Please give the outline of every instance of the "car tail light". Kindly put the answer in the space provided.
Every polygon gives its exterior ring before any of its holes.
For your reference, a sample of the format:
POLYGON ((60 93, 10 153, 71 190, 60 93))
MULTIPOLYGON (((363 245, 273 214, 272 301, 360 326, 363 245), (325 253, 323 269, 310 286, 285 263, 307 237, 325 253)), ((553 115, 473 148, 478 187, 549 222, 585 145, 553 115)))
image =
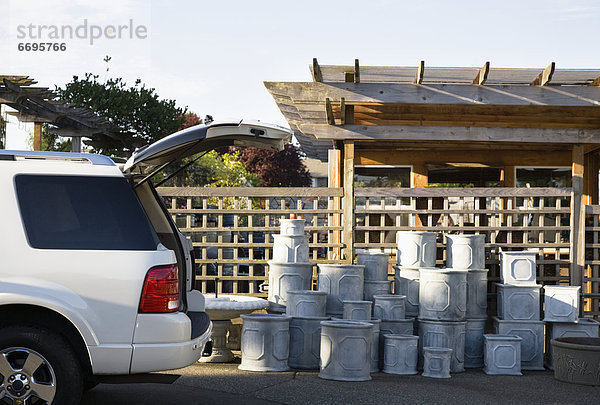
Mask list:
POLYGON ((179 288, 178 269, 176 265, 171 265, 167 266, 159 266, 151 268, 148 272, 146 276, 141 296, 139 308, 139 313, 161 313, 176 312, 179 307, 179 288))

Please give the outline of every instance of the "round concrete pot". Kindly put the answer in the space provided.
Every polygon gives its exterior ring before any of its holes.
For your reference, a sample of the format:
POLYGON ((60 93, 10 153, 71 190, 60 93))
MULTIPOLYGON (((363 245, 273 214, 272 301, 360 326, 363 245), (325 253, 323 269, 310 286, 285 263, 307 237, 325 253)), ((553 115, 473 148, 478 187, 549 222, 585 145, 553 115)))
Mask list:
POLYGON ((321 331, 320 321, 329 320, 329 317, 293 317, 290 321, 290 348, 288 364, 291 368, 306 369, 319 369, 321 331))
POLYGON ((294 235, 292 236, 304 235, 305 219, 280 219, 280 234, 283 235, 294 235))
POLYGON ((418 352, 418 336, 410 335, 389 335, 384 335, 383 372, 388 374, 411 375, 417 374, 418 352))
POLYGON ((402 267, 414 268, 429 267, 435 267, 436 260, 437 246, 436 242, 437 234, 430 232, 397 231, 397 245, 398 249, 397 258, 397 264, 402 267))
POLYGON ((364 281, 364 300, 373 301, 375 295, 381 295, 390 294, 391 290, 391 281, 364 281))
POLYGON ((467 283, 467 270, 449 269, 430 269, 420 268, 420 275, 419 304, 419 319, 447 321, 462 321, 466 319, 467 283))
POLYGON ((371 319, 373 301, 355 300, 350 301, 346 300, 343 303, 343 319, 348 320, 363 320, 367 321, 371 319))
POLYGON ((388 281, 388 271, 389 255, 386 253, 363 253, 361 252, 356 254, 356 260, 358 265, 365 265, 365 270, 364 277, 365 281, 388 281))
POLYGON ((483 338, 485 331, 485 327, 487 318, 483 318, 479 319, 467 319, 466 322, 465 347, 464 352, 464 368, 480 368, 484 366, 484 342, 483 338))
POLYGON ((485 268, 485 235, 446 235, 446 267, 460 269, 480 269, 485 268))
POLYGON ((287 291, 286 311, 286 315, 297 317, 324 317, 326 313, 326 303, 327 293, 322 291, 300 290, 296 290, 294 291, 287 291))
POLYGON ((452 349, 451 363, 450 368, 451 372, 455 373, 460 372, 464 372, 464 355, 465 345, 466 325, 465 321, 458 322, 419 320, 419 330, 420 364, 423 356, 423 348, 428 346, 437 347, 444 347, 452 349))
POLYGON ((405 308, 406 315, 410 317, 417 317, 419 313, 419 286, 420 280, 419 269, 402 268, 398 266, 394 266, 395 271, 394 284, 394 294, 406 296, 405 308))
POLYGON ((291 317, 283 315, 257 314, 247 314, 241 316, 243 321, 241 344, 242 361, 238 369, 250 371, 285 371, 289 370, 288 364, 290 336, 289 328, 291 317))
POLYGON ((304 235, 273 235, 273 261, 281 263, 309 263, 309 253, 308 238, 304 235))
POLYGON ((342 381, 370 381, 371 351, 373 324, 359 321, 332 321, 321 321, 321 330, 320 371, 318 375, 321 378, 342 381))
POLYGON ((487 288, 488 284, 487 279, 488 269, 470 269, 467 274, 467 291, 466 314, 466 319, 479 318, 487 317, 487 288))
POLYGON ((374 298, 373 314, 375 318, 386 321, 391 320, 400 320, 405 319, 405 303, 406 297, 401 295, 384 294, 386 295, 375 295, 374 298))
POLYGON ((558 380, 570 383, 599 386, 600 382, 600 337, 565 337, 551 340, 554 358, 554 377, 558 380))
POLYGON ((285 312, 287 303, 287 291, 310 290, 312 282, 312 263, 282 263, 269 261, 269 288, 268 292, 269 310, 274 311, 285 312))
POLYGON ((364 283, 364 266, 358 265, 330 264, 318 264, 318 290, 327 292, 326 309, 327 314, 334 315, 343 315, 343 300, 357 301, 363 299, 364 283))
POLYGON ((380 371, 380 351, 381 353, 380 344, 381 339, 380 336, 380 326, 382 321, 378 319, 370 319, 372 320, 364 321, 373 325, 371 340, 371 350, 370 371, 371 373, 380 371))

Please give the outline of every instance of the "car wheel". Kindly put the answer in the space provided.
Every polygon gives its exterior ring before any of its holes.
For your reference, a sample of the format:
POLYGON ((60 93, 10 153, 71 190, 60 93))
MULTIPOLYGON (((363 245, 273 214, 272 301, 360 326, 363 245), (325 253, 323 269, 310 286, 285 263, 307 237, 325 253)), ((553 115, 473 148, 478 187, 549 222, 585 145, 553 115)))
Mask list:
POLYGON ((80 364, 71 346, 59 335, 51 331, 33 326, 10 326, 0 329, 0 403, 19 405, 27 405, 62 404, 73 405, 78 404, 81 398, 83 386, 83 375, 80 364))

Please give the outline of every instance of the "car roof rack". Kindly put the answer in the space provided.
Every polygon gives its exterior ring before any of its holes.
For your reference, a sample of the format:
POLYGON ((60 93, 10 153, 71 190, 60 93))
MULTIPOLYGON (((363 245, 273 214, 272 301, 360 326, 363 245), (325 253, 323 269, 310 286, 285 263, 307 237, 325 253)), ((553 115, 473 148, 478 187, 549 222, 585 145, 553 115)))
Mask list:
POLYGON ((56 152, 48 151, 34 151, 12 150, 0 150, 0 160, 58 160, 76 162, 83 162, 90 163, 94 165, 115 166, 115 162, 109 157, 103 155, 87 153, 56 152))

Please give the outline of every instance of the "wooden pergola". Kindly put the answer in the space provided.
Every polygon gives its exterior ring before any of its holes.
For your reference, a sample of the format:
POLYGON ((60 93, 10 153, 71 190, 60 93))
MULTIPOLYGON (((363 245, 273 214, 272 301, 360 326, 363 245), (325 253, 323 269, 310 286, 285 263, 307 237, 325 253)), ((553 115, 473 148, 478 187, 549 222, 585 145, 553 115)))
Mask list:
POLYGON ((411 167, 411 184, 414 189, 428 186, 428 170, 437 167, 472 167, 495 168, 500 171, 499 187, 516 187, 515 167, 571 167, 572 176, 571 209, 571 231, 575 240, 572 246, 572 264, 583 266, 585 223, 584 205, 598 204, 598 184, 600 136, 600 69, 558 69, 553 62, 544 69, 517 69, 493 68, 488 61, 481 68, 447 67, 425 67, 424 62, 412 67, 378 66, 360 66, 357 59, 353 65, 321 65, 314 59, 311 68, 313 82, 265 82, 265 86, 272 95, 308 155, 323 159, 323 150, 329 147, 330 187, 344 187, 344 205, 352 208, 354 165, 402 165, 411 167))
POLYGON ((38 87, 34 86, 37 82, 28 76, 12 76, 0 75, 0 104, 4 104, 16 110, 8 114, 16 116, 19 121, 34 123, 34 150, 41 150, 41 131, 43 123, 48 123, 52 125, 52 132, 62 137, 72 137, 72 152, 81 152, 81 139, 107 137, 119 140, 119 129, 110 123, 108 119, 99 116, 87 109, 74 107, 63 101, 58 99, 56 94, 51 90, 45 87, 38 87))

